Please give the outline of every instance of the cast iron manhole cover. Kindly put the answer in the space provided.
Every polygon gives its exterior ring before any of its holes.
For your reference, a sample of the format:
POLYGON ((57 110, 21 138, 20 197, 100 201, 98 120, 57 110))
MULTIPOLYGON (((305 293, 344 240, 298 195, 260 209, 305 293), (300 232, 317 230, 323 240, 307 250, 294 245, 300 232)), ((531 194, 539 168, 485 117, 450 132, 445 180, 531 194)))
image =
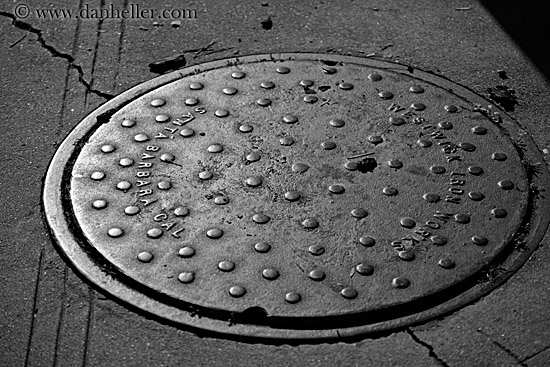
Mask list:
POLYGON ((439 316, 491 290, 520 266, 535 248, 549 220, 541 213, 547 187, 547 170, 531 139, 510 117, 467 89, 436 76, 384 61, 317 54, 285 54, 277 56, 254 56, 212 62, 174 72, 135 87, 101 107, 81 122, 58 149, 46 178, 45 211, 58 244, 80 273, 114 296, 138 308, 178 323, 224 333, 268 338, 327 338, 385 330, 439 316))

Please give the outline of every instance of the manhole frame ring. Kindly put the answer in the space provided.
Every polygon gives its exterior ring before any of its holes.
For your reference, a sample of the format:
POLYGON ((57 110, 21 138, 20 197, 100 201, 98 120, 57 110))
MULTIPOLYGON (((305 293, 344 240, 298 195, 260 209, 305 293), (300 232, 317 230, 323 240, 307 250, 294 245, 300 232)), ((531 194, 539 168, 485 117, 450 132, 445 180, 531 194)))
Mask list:
POLYGON ((483 107, 493 104, 470 89, 440 76, 418 69, 411 70, 409 66, 372 58, 313 53, 279 53, 275 54, 258 54, 217 60, 184 68, 146 81, 122 93, 94 110, 75 126, 58 148, 50 163, 43 185, 43 208, 53 241, 65 259, 75 271, 95 288, 107 293, 131 309, 138 309, 170 323, 190 328, 196 333, 206 332, 222 334, 226 337, 275 339, 280 340, 301 340, 308 341, 334 339, 384 332, 428 321, 456 310, 484 296, 502 284, 520 268, 537 248, 545 233, 550 220, 544 209, 550 204, 550 199, 540 195, 534 195, 531 189, 535 188, 539 193, 550 192, 550 185, 547 167, 542 156, 533 140, 513 118, 496 106, 492 111, 498 111, 503 119, 499 126, 506 132, 511 142, 522 154, 518 153, 524 164, 541 168, 536 175, 529 175, 531 210, 528 223, 521 226, 526 231, 521 234, 526 247, 520 251, 515 250, 498 266, 502 271, 489 281, 476 284, 456 297, 436 306, 417 313, 390 320, 348 328, 303 330, 299 329, 278 329, 247 324, 234 324, 228 321, 193 316, 188 312, 149 297, 112 276, 108 270, 102 269, 84 249, 71 230, 70 222, 63 211, 65 198, 63 179, 66 167, 80 150, 79 142, 86 141, 98 125, 98 117, 109 116, 130 102, 162 86, 183 78, 203 71, 242 64, 267 61, 274 63, 299 59, 321 62, 325 60, 366 65, 370 67, 408 76, 431 84, 459 97, 469 104, 476 104, 483 107), (518 148, 516 141, 521 141, 523 146, 518 148))

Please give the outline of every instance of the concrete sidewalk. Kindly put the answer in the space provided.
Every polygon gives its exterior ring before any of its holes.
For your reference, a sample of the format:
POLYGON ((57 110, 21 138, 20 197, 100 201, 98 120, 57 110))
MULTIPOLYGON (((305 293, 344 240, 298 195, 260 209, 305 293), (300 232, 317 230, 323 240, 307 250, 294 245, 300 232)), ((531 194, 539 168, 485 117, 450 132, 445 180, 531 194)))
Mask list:
POLYGON ((38 19, 36 9, 108 9, 109 1, 51 2, 27 1, 29 17, 17 20, 18 3, 5 0, 0 6, 1 120, 0 148, 4 157, 0 179, 2 210, 0 232, 0 294, 4 295, 0 308, 0 366, 256 366, 263 365, 360 366, 549 366, 550 360, 550 255, 548 235, 528 262, 508 282, 480 300, 438 320, 379 337, 328 344, 279 345, 251 344, 180 329, 128 310, 83 282, 65 263, 51 241, 41 208, 41 185, 50 160, 63 138, 92 110, 120 92, 156 76, 148 65, 180 54, 179 65, 186 66, 226 57, 271 52, 312 52, 364 56, 372 54, 444 76, 487 97, 488 89, 503 85, 515 91, 518 102, 510 113, 531 135, 546 157, 550 144, 548 123, 550 92, 549 78, 539 71, 523 50, 531 53, 532 48, 515 43, 481 2, 456 0, 442 2, 434 0, 400 1, 232 1, 112 2, 118 8, 136 6, 153 9, 195 9, 198 17, 173 23, 174 19, 38 19))

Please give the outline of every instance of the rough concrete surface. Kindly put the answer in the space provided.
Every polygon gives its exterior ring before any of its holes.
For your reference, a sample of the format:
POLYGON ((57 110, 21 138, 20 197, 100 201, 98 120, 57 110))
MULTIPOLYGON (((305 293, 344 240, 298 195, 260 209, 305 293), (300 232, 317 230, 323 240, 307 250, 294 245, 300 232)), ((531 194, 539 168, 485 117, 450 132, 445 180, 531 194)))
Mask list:
MULTIPOLYGON (((161 20, 161 27, 146 19, 39 19, 33 14, 17 21, 13 11, 19 2, 3 0, 0 5, 0 148, 2 157, 0 181, 2 209, 0 232, 0 366, 256 366, 263 365, 360 366, 550 366, 550 257, 548 236, 521 270, 500 288, 476 302, 438 320, 381 337, 339 343, 304 345, 269 345, 246 343, 207 336, 175 328, 126 309, 83 282, 66 264, 51 242, 41 209, 41 185, 50 160, 60 142, 81 119, 112 96, 157 75, 149 71, 149 64, 182 53, 188 65, 239 55, 275 52, 321 52, 362 56, 373 54, 440 74, 487 97, 489 89, 502 84, 514 90, 519 102, 510 114, 524 126, 547 157, 549 142, 550 91, 546 35, 550 33, 541 5, 531 2, 455 0, 377 1, 214 1, 112 1, 117 8, 139 3, 142 7, 197 9, 197 19, 182 19, 180 28, 171 27, 171 20, 161 20), (514 15, 522 21, 515 26, 514 15)), ((79 9, 88 4, 90 9, 109 6, 109 0, 51 1, 26 0, 29 9, 79 9)))

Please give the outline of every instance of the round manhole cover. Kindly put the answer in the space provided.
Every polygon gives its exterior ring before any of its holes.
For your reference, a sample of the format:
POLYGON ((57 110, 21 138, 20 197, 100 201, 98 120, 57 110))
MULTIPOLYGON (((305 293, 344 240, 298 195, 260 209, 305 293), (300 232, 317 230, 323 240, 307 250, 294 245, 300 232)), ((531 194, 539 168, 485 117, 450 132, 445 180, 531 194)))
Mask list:
POLYGON ((465 304, 493 288, 521 265, 535 248, 548 222, 540 212, 547 187, 547 170, 531 139, 506 114, 465 88, 428 73, 387 62, 334 55, 286 54, 277 56, 255 56, 212 62, 172 73, 133 88, 98 109, 77 126, 56 153, 45 182, 45 213, 62 250, 81 273, 114 296, 139 308, 175 322, 224 333, 271 338, 328 338, 383 330, 425 320, 465 304))

